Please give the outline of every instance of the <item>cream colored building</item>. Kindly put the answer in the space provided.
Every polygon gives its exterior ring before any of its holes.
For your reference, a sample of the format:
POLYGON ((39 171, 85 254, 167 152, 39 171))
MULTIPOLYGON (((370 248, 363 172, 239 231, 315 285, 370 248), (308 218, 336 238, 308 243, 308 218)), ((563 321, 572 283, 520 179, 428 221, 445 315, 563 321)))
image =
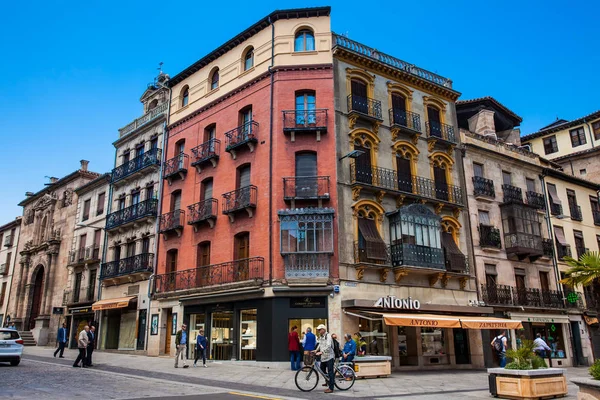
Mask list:
MULTIPOLYGON (((536 132, 523 136, 521 140, 523 144, 530 146, 532 151, 559 164, 565 173, 600 184, 600 110, 583 117, 569 121, 560 119, 536 132)), ((598 219, 600 222, 600 209, 598 209, 598 219)))
POLYGON ((9 323, 12 316, 7 314, 8 306, 11 296, 11 287, 12 279, 18 259, 18 254, 17 250, 19 241, 21 224, 22 218, 18 216, 15 220, 0 226, 0 327, 4 327, 9 323))
POLYGON ((92 305, 99 321, 98 348, 109 350, 144 351, 146 347, 147 325, 147 314, 150 303, 148 292, 148 281, 154 269, 157 240, 157 221, 159 206, 158 194, 161 189, 161 169, 163 142, 169 104, 169 92, 164 86, 169 77, 161 72, 154 84, 149 85, 140 99, 144 114, 119 130, 119 137, 113 144, 116 150, 115 166, 112 170, 105 227, 106 237, 103 246, 99 294, 100 300, 92 305))

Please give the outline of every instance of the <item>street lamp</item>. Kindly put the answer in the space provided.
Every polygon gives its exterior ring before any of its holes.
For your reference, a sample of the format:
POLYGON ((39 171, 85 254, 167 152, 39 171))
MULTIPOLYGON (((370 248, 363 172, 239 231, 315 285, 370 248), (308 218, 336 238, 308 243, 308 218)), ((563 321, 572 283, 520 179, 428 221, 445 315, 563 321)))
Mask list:
POLYGON ((365 154, 365 152, 360 150, 353 150, 339 159, 339 161, 343 160, 345 158, 349 158, 356 159, 364 154, 365 154))

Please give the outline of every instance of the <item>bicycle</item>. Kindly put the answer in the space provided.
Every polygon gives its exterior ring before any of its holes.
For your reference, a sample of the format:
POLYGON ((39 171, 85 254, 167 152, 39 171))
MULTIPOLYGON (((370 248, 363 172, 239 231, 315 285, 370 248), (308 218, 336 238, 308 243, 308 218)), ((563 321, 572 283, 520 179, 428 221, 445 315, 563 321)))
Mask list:
MULTIPOLYGON (((306 392, 314 390, 317 386, 319 382, 319 374, 324 378, 327 383, 329 377, 320 369, 321 362, 317 360, 311 365, 306 365, 296 372, 295 383, 299 390, 306 392)), ((340 361, 336 360, 334 367, 335 371, 334 384, 337 389, 343 391, 349 390, 354 384, 356 377, 354 370, 351 366, 352 363, 342 363, 340 357, 340 361)))

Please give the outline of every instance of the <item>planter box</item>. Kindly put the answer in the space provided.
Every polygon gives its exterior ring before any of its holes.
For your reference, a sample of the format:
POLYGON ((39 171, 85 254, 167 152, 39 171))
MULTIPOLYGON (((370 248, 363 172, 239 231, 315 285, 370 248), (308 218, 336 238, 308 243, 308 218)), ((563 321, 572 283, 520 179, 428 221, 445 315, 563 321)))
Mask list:
POLYGON ((579 389, 577 396, 577 400, 596 400, 600 399, 600 381, 589 378, 575 378, 570 381, 577 385, 579 389))
POLYGON ((376 377, 383 377, 391 375, 391 357, 387 356, 364 356, 362 357, 355 357, 354 360, 356 376, 359 378, 376 377))
POLYGON ((538 399, 552 397, 560 397, 565 396, 568 392, 566 379, 564 375, 565 370, 560 368, 551 368, 532 370, 509 370, 502 368, 488 368, 490 393, 496 397, 511 399, 538 399))

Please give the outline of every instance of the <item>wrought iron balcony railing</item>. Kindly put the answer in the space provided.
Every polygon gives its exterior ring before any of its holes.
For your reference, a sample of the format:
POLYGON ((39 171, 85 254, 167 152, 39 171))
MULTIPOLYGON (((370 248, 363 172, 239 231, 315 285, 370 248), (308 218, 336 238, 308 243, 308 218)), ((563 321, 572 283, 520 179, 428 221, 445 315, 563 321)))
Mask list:
POLYGON ((300 132, 318 131, 323 132, 327 132, 327 124, 328 120, 327 109, 317 109, 313 110, 291 110, 283 111, 283 128, 284 132, 289 132, 293 131, 300 132))
POLYGON ((563 294, 564 294, 565 304, 567 308, 581 309, 585 309, 584 301, 584 297, 582 293, 578 292, 568 289, 566 289, 563 294))
POLYGON ((257 204, 257 187, 253 185, 250 185, 233 191, 223 194, 223 200, 222 211, 224 215, 248 208, 255 208, 257 204))
POLYGON ((592 210, 593 220, 593 221, 595 225, 600 225, 600 210, 592 210))
POLYGON ((226 151, 228 152, 246 144, 252 143, 256 143, 258 140, 259 124, 254 121, 250 121, 229 131, 225 133, 226 141, 226 151))
POLYGON ((433 121, 428 121, 425 123, 426 129, 427 137, 432 138, 441 139, 445 141, 453 144, 457 144, 457 139, 455 134, 454 127, 451 125, 446 124, 433 121))
POLYGON ((469 270, 468 258, 466 255, 450 253, 444 251, 445 269, 450 272, 465 274, 468 274, 469 270))
POLYGON ((188 169, 189 160, 189 156, 185 153, 181 153, 166 161, 164 167, 163 175, 165 179, 168 179, 179 175, 183 179, 188 169))
POLYGON ((550 207, 551 215, 563 215, 562 209, 562 205, 560 204, 554 203, 550 203, 550 207))
POLYGON ((183 228, 185 212, 182 210, 178 209, 165 214, 161 215, 160 219, 159 230, 161 233, 179 229, 183 228))
POLYGON ((436 185, 435 181, 430 179, 411 175, 410 180, 398 176, 397 171, 378 167, 363 167, 355 163, 351 163, 351 183, 365 185, 383 189, 388 192, 396 192, 404 194, 411 194, 418 197, 440 200, 460 205, 464 205, 462 191, 460 187, 452 185, 436 185))
POLYGON ((420 115, 416 113, 399 109, 390 108, 389 110, 390 126, 398 126, 403 128, 407 128, 413 131, 421 132, 421 124, 420 115))
POLYGON ((557 243, 556 249, 557 247, 557 256, 559 260, 561 260, 565 257, 571 257, 572 253, 571 252, 571 247, 569 246, 562 245, 558 243, 557 243))
POLYGON ((504 245, 507 253, 512 254, 516 254, 524 256, 532 256, 534 257, 543 255, 542 237, 537 235, 524 233, 525 232, 505 232, 504 237, 504 245))
POLYGON ((473 192, 474 196, 484 196, 492 198, 495 198, 495 193, 494 182, 489 179, 477 176, 473 176, 472 180, 473 180, 474 189, 473 192))
POLYGON ((531 191, 527 191, 526 194, 527 204, 532 206, 539 210, 545 210, 545 204, 543 195, 539 193, 531 191))
POLYGON ((284 189, 284 200, 307 200, 330 199, 330 180, 329 176, 304 176, 300 177, 283 177, 284 189))
POLYGON ((578 260, 581 256, 589 251, 589 248, 581 247, 576 247, 576 252, 578 260))
POLYGON ((480 224, 479 226, 480 242, 480 247, 489 247, 494 248, 501 249, 501 237, 500 230, 497 228, 492 226, 480 224))
POLYGON ((108 262, 101 265, 101 270, 100 279, 116 278, 117 277, 124 276, 132 274, 145 272, 152 273, 153 269, 153 264, 154 254, 150 253, 143 253, 137 255, 125 258, 115 261, 108 262))
POLYGON ((554 247, 551 239, 542 239, 542 248, 543 254, 545 257, 552 258, 554 255, 554 247))
POLYGON ((494 305, 517 306, 552 308, 564 308, 563 295, 562 291, 548 290, 543 290, 532 288, 520 288, 504 285, 491 285, 481 284, 482 300, 487 304, 494 305))
POLYGON ((220 140, 213 138, 208 141, 203 143, 196 147, 191 149, 191 151, 194 157, 194 161, 192 163, 193 167, 200 166, 206 163, 219 158, 220 154, 220 140))
POLYGON ((391 265, 390 250, 390 246, 385 245, 385 249, 382 248, 378 253, 374 252, 375 253, 369 255, 369 251, 367 249, 367 245, 356 241, 354 243, 354 259, 356 264, 361 263, 367 263, 381 265, 391 265))
POLYGON ((74 250, 69 251, 69 264, 74 264, 100 260, 101 254, 101 246, 96 244, 74 250))
POLYGON ((361 114, 377 120, 382 120, 382 112, 381 101, 374 99, 350 94, 347 98, 348 113, 357 112, 361 114))
POLYGON ((7 247, 11 247, 13 244, 13 235, 10 235, 10 234, 6 236, 4 240, 4 246, 7 247))
POLYGON ((145 125, 155 119, 165 114, 168 108, 168 101, 167 101, 149 111, 141 117, 136 119, 131 123, 120 129, 119 128, 120 138, 135 130, 145 125))
POLYGON ((318 278, 328 278, 329 276, 331 254, 319 253, 289 253, 283 255, 285 268, 285 273, 286 279, 297 279, 301 278, 305 279, 318 278))
POLYGON ((189 214, 188 220, 188 224, 192 225, 204 221, 211 219, 216 219, 218 210, 218 202, 216 198, 212 198, 196 203, 192 205, 188 206, 189 214))
POLYGON ((159 166, 161 158, 161 149, 153 148, 141 155, 140 155, 117 167, 112 170, 112 176, 111 180, 113 184, 122 180, 150 166, 159 166))
POLYGON ((584 290, 585 306, 586 309, 590 310, 594 310, 594 311, 598 309, 598 301, 593 290, 584 290))
POLYGON ((443 249, 404 243, 390 245, 391 255, 391 259, 393 267, 406 266, 413 266, 446 270, 446 264, 443 249))
POLYGON ((569 207, 570 211, 570 215, 572 220, 581 221, 583 220, 581 208, 581 206, 577 205, 570 205, 569 207))
POLYGON ((202 266, 196 268, 157 275, 154 280, 153 294, 159 294, 184 290, 189 290, 212 286, 219 286, 225 284, 229 284, 248 281, 262 282, 264 275, 264 258, 260 257, 254 257, 217 264, 202 266))
POLYGON ((145 217, 156 217, 158 210, 158 199, 149 199, 112 213, 107 216, 107 220, 105 228, 107 230, 113 229, 128 223, 130 223, 145 217))
POLYGON ((503 203, 523 203, 523 199, 522 192, 521 188, 517 187, 507 184, 502 184, 503 194, 503 203))

